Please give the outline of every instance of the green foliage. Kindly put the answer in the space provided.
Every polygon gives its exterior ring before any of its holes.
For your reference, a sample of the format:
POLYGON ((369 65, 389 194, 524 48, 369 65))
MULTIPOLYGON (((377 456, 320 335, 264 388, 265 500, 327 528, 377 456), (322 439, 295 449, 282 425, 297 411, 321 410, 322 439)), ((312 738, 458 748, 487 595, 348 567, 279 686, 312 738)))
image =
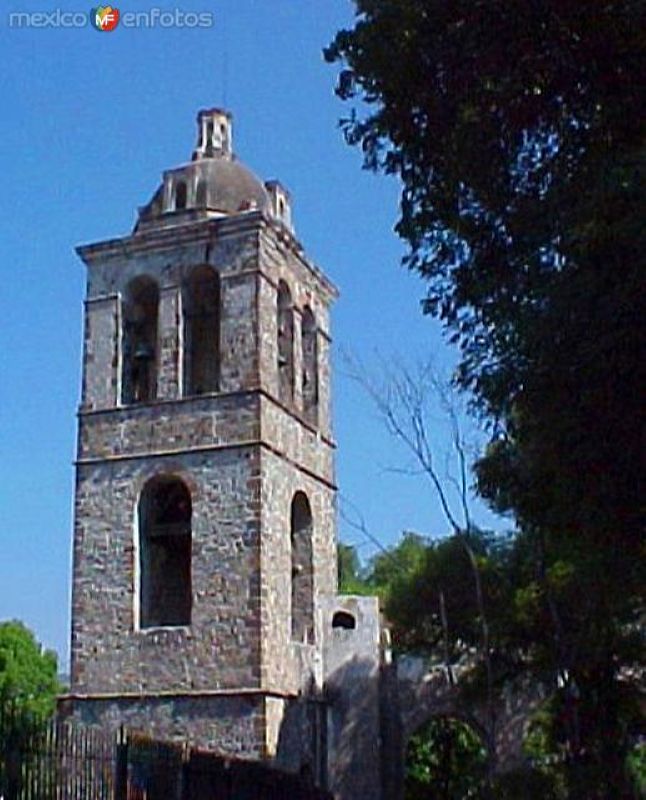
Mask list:
POLYGON ((0 624, 0 710, 14 719, 21 725, 36 720, 43 720, 51 716, 55 707, 55 700, 60 688, 57 678, 57 657, 52 651, 43 651, 32 632, 19 621, 7 621, 0 624))
MULTIPOLYGON (((607 778, 622 786, 626 772, 625 758, 631 742, 641 733, 638 690, 628 681, 617 681, 613 670, 600 671, 609 642, 597 639, 606 628, 604 621, 590 623, 580 593, 581 558, 563 550, 545 562, 546 582, 540 581, 536 537, 526 533, 506 538, 474 533, 465 538, 478 558, 488 619, 495 690, 521 674, 549 681, 557 657, 548 597, 561 608, 563 644, 580 647, 581 655, 569 680, 532 719, 524 749, 534 767, 501 780, 494 796, 513 798, 517 787, 526 780, 527 798, 595 798, 595 786, 602 787, 607 778), (571 734, 575 722, 586 751, 585 758, 573 760, 571 734), (593 624, 589 636, 580 636, 582 625, 593 624), (612 738, 598 734, 606 729, 615 731, 612 738)), ((459 685, 465 704, 485 701, 485 669, 479 648, 480 638, 473 574, 461 535, 432 540, 408 533, 395 545, 374 557, 365 569, 355 563, 354 574, 360 576, 363 591, 379 591, 396 649, 457 662, 467 653, 476 666, 468 678, 463 677, 459 685), (443 623, 440 596, 444 607, 443 623)), ((639 646, 635 633, 617 627, 611 649, 622 664, 636 660, 639 646)), ((417 738, 413 758, 427 764, 422 755, 431 745, 417 738)), ((467 771, 466 760, 456 771, 467 771)), ((638 770, 639 758, 633 754, 633 762, 638 770)))
POLYGON ((642 742, 634 747, 627 756, 627 769, 639 798, 646 798, 646 743, 642 742))
MULTIPOLYGON (((562 746, 568 753, 567 790, 571 798, 628 796, 624 775, 631 727, 619 673, 641 659, 636 636, 646 580, 643 538, 642 397, 637 387, 646 384, 643 324, 646 308, 643 280, 646 246, 643 174, 646 161, 644 115, 637 113, 646 63, 643 2, 581 3, 574 0, 504 3, 493 0, 355 0, 357 15, 353 30, 340 31, 325 55, 343 66, 337 93, 354 106, 342 124, 349 143, 362 147, 366 167, 397 175, 403 184, 398 232, 408 245, 406 264, 428 280, 425 310, 439 318, 462 353, 457 379, 491 427, 491 443, 476 468, 478 490, 496 511, 514 514, 523 536, 503 553, 488 550, 481 557, 498 664, 544 669, 559 677, 567 700, 558 714, 562 746)), ((402 624, 401 640, 439 642, 438 590, 459 577, 460 557, 440 567, 436 551, 411 583, 411 611, 390 599, 391 614, 402 624)), ((473 603, 452 583, 448 629, 472 641, 473 603)))
POLYGON ((401 592, 418 574, 425 560, 429 542, 426 538, 413 532, 404 532, 396 545, 377 554, 370 561, 365 576, 367 585, 381 598, 385 606, 391 599, 397 597, 401 592))
MULTIPOLYGON (((513 539, 475 531, 469 534, 452 535, 441 539, 429 539, 413 533, 404 533, 398 543, 387 550, 376 555, 361 573, 364 585, 368 590, 378 594, 393 634, 394 645, 397 650, 445 657, 454 662, 468 649, 477 649, 481 640, 481 632, 473 569, 465 544, 475 556, 481 576, 494 648, 511 663, 514 657, 514 647, 520 650, 525 643, 520 631, 528 616, 527 609, 523 620, 516 619, 514 607, 515 593, 523 594, 528 570, 525 539, 513 539)), ((533 609, 532 620, 539 611, 533 609)))
POLYGON ((473 390, 480 408, 496 420, 496 436, 479 470, 480 491, 497 507, 535 525, 600 540, 611 534, 634 552, 641 499, 635 476, 640 466, 639 423, 642 405, 634 388, 644 376, 640 321, 646 312, 642 280, 645 246, 642 176, 645 157, 643 116, 633 112, 639 105, 639 77, 646 71, 641 29, 645 6, 635 0, 608 4, 557 1, 504 3, 480 0, 447 4, 438 0, 357 0, 356 28, 339 33, 325 55, 345 65, 338 94, 356 104, 343 126, 349 142, 361 146, 368 167, 399 175, 402 184, 401 217, 397 230, 410 247, 406 263, 428 279, 427 311, 439 317, 462 352, 459 381, 473 390))
POLYGON ((362 576, 362 571, 359 557, 354 546, 339 543, 337 551, 339 592, 342 594, 357 595, 362 595, 369 594, 370 590, 362 576))
POLYGON ((432 720, 412 736, 407 747, 405 795, 406 800, 460 800, 476 797, 486 775, 487 753, 478 735, 467 725, 457 720, 442 718, 432 720))

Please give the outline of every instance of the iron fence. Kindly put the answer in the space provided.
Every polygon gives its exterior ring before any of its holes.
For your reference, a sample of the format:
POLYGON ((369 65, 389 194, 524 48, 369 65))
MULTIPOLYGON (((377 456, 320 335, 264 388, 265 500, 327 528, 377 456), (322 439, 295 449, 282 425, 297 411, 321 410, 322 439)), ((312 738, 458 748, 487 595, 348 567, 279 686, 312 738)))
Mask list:
POLYGON ((315 787, 304 777, 281 772, 264 763, 230 758, 188 747, 184 744, 155 741, 142 734, 122 730, 116 733, 66 722, 17 719, 0 713, 0 800, 332 800, 332 795, 315 787))

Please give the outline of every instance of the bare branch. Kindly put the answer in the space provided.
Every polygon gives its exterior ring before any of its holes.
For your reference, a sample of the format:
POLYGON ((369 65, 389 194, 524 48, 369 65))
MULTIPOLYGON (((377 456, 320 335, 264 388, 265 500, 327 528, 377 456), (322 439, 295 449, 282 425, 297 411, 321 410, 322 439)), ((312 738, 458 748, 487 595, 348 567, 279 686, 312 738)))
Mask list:
POLYGON ((339 509, 339 513, 341 517, 351 528, 360 533, 375 546, 386 556, 396 564, 397 562, 390 552, 375 535, 371 533, 359 508, 346 496, 339 493, 339 498, 341 502, 339 509), (354 520, 343 506, 347 506, 355 516, 354 520))
MULTIPOLYGON (((397 368, 383 363, 384 385, 377 385, 360 363, 346 354, 345 359, 349 377, 354 380, 368 393, 385 423, 387 430, 405 445, 431 483, 446 518, 467 555, 472 571, 481 632, 480 652, 486 666, 487 688, 488 736, 494 741, 496 721, 493 700, 493 676, 489 625, 486 611, 480 566, 468 536, 474 531, 469 505, 469 469, 466 446, 463 438, 454 394, 449 390, 447 382, 442 382, 429 361, 414 374, 399 362, 397 368), (449 423, 452 447, 458 464, 458 478, 449 477, 448 484, 456 487, 463 524, 454 512, 444 485, 435 465, 435 456, 428 423, 429 391, 439 401, 449 423)), ((448 621, 443 613, 444 597, 440 596, 440 612, 445 642, 448 643, 448 621)), ((359 529, 366 532, 365 524, 359 529)), ((445 651, 445 660, 449 657, 445 651)))

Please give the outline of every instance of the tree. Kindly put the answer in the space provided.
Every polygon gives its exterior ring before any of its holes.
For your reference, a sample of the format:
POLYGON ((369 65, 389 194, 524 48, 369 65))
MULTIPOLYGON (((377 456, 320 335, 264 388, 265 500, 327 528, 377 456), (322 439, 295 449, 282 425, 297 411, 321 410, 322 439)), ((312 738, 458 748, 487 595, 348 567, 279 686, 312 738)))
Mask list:
POLYGON ((54 712, 56 697, 60 689, 57 677, 57 656, 51 651, 43 650, 30 630, 23 623, 16 621, 0 622, 0 712, 9 715, 21 725, 25 725, 48 718, 54 712))
POLYGON ((360 560, 355 547, 339 542, 337 550, 339 591, 343 594, 365 594, 369 591, 362 577, 362 573, 360 560))
POLYGON ((486 774, 487 753, 477 734, 467 725, 453 719, 439 718, 431 721, 411 737, 407 750, 407 771, 405 791, 405 800, 463 800, 480 796, 479 792, 486 774))
POLYGON ((497 502, 532 521, 598 530, 602 537, 608 528, 634 546, 639 496, 635 480, 640 455, 635 435, 640 407, 633 390, 637 376, 644 374, 640 352, 643 302, 643 194, 639 184, 644 161, 642 117, 638 115, 640 78, 646 74, 641 29, 643 2, 587 3, 557 1, 508 3, 483 0, 447 4, 438 0, 357 0, 358 20, 354 31, 341 31, 327 52, 328 59, 344 61, 338 93, 347 100, 360 96, 371 112, 360 118, 355 108, 343 125, 349 141, 362 146, 368 167, 399 175, 402 182, 402 216, 396 229, 410 246, 406 263, 430 281, 425 309, 441 318, 462 350, 460 381, 475 390, 477 402, 498 422, 496 439, 522 453, 528 480, 500 487, 497 502), (575 488, 579 499, 574 510, 570 501, 575 488), (582 478, 581 463, 593 468, 582 478))
POLYGON ((571 797, 616 797, 627 793, 623 768, 628 741, 621 715, 621 671, 634 660, 632 639, 643 597, 643 509, 641 396, 636 387, 646 384, 643 329, 644 196, 641 178, 645 160, 643 115, 636 114, 646 69, 642 36, 645 6, 639 1, 582 4, 573 0, 507 3, 494 0, 358 0, 355 29, 340 32, 326 53, 328 60, 342 62, 338 93, 356 105, 343 124, 348 142, 362 146, 367 167, 398 175, 402 182, 401 218, 396 229, 410 247, 405 263, 429 281, 424 310, 440 318, 462 354, 457 378, 491 428, 491 446, 476 466, 479 491, 498 510, 514 513, 534 555, 536 604, 548 613, 553 671, 564 688, 567 749, 572 766, 571 797), (595 773, 595 788, 585 787, 585 772, 595 773))

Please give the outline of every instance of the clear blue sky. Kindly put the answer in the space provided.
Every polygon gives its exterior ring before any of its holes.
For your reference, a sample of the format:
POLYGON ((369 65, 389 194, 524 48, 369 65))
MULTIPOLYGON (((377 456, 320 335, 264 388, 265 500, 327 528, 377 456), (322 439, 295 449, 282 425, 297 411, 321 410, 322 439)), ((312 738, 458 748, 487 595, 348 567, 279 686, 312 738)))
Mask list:
MULTIPOLYGON (((10 11, 89 11, 90 4, 8 1, 0 13, 3 68, 0 74, 0 107, 2 111, 0 218, 0 262, 2 266, 0 374, 0 619, 19 618, 31 626, 44 644, 57 650, 63 669, 67 663, 75 413, 78 404, 84 268, 73 252, 74 245, 129 233, 137 206, 149 200, 163 170, 187 160, 193 147, 195 111, 204 106, 225 105, 235 113, 234 143, 238 155, 264 179, 279 178, 293 193, 296 230, 310 257, 337 283, 342 293, 332 321, 336 345, 335 402, 338 480, 343 494, 361 510, 371 531, 388 545, 406 528, 438 536, 448 531, 437 502, 422 479, 389 472, 386 467, 406 465, 407 457, 384 430, 369 400, 343 373, 338 353, 341 347, 373 365, 376 350, 388 358, 420 358, 432 353, 440 364, 448 365, 453 357, 443 345, 437 324, 419 313, 424 284, 399 266, 403 248, 392 231, 398 212, 398 188, 395 181, 361 171, 360 154, 345 145, 336 121, 346 111, 334 95, 335 70, 323 62, 321 51, 340 27, 352 25, 353 5, 347 0, 182 0, 182 11, 214 11, 216 24, 211 30, 124 29, 102 34, 90 28, 29 30, 8 28, 10 11)), ((341 539, 359 544, 366 557, 373 549, 341 521, 341 539)), ((117 4, 122 12, 150 9, 149 3, 117 4)), ((158 2, 157 7, 175 9, 172 3, 158 2)))

